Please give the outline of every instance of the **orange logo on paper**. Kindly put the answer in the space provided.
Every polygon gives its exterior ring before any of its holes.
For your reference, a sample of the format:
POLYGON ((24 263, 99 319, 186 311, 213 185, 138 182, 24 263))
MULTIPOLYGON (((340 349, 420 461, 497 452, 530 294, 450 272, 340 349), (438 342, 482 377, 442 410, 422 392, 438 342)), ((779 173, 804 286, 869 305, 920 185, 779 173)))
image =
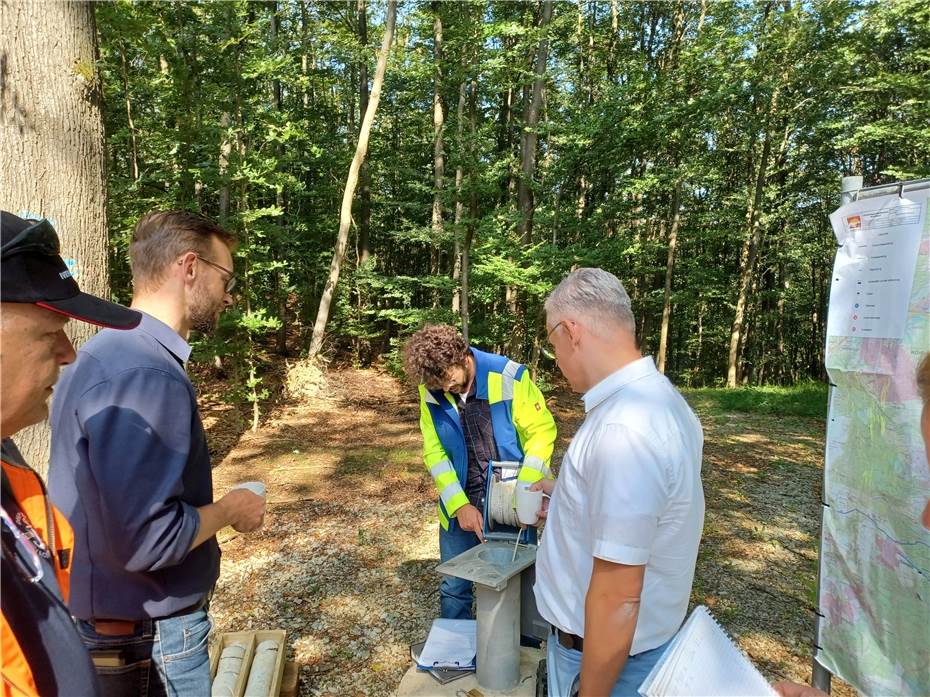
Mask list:
POLYGON ((861 216, 857 215, 847 217, 847 224, 850 230, 856 230, 861 229, 862 225, 861 216))

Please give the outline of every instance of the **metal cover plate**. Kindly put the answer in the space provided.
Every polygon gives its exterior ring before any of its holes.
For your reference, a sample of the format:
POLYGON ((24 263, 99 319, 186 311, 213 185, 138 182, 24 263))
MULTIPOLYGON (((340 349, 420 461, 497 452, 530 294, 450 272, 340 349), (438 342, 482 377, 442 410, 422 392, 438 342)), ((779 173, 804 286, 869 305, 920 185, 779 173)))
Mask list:
POLYGON ((450 560, 442 563, 435 568, 441 574, 465 579, 488 587, 497 591, 503 590, 507 585, 509 580, 530 566, 535 562, 537 547, 533 545, 519 545, 515 559, 511 562, 514 549, 513 544, 492 541, 480 544, 450 560))

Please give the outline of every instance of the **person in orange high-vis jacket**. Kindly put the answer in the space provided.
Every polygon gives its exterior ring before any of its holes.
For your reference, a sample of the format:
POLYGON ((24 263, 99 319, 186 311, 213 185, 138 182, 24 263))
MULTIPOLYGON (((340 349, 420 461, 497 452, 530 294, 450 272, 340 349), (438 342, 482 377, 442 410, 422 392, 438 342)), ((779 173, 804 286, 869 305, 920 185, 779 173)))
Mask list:
POLYGON ((0 211, 2 277, 0 283, 0 459, 2 463, 2 506, 0 510, 0 540, 2 547, 0 586, 3 697, 74 695, 95 695, 100 691, 93 664, 78 635, 66 606, 73 547, 73 532, 66 518, 49 502, 43 481, 25 462, 10 437, 47 417, 47 403, 61 366, 74 362, 75 352, 63 329, 70 318, 119 329, 136 327, 142 317, 137 312, 82 293, 59 254, 58 237, 48 220, 28 220, 0 211))
MULTIPOLYGON (((71 556, 73 548, 73 532, 67 520, 48 500, 43 482, 37 474, 24 463, 11 441, 4 440, 2 450, 3 522, 7 528, 16 529, 22 536, 11 535, 12 545, 8 546, 4 540, 3 555, 4 575, 12 573, 12 578, 3 577, 3 593, 17 595, 25 580, 39 589, 44 597, 39 604, 55 603, 54 589, 57 584, 62 603, 67 603, 68 597, 71 556), (42 578, 32 580, 37 576, 41 564, 42 578), (50 569, 54 578, 45 578, 50 569), (40 564, 30 565, 37 558, 40 564), (48 555, 40 554, 41 549, 48 555)), ((1 622, 4 695, 38 694, 32 671, 17 637, 4 611, 1 622)))

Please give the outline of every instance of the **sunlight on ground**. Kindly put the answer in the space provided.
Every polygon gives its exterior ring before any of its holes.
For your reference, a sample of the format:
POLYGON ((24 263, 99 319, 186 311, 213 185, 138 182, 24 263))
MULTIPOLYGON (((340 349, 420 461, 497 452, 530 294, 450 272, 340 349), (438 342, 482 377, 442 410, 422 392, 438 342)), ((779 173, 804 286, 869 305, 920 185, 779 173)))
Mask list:
MULTIPOLYGON (((438 553, 435 491, 421 461, 416 401, 390 378, 375 371, 344 370, 332 377, 333 396, 284 407, 256 434, 246 434, 214 474, 217 490, 245 477, 266 480, 272 504, 265 529, 256 535, 235 535, 223 543, 222 575, 213 604, 219 631, 277 626, 287 629, 293 657, 305 665, 302 695, 387 694, 394 690, 409 665, 409 645, 424 638, 438 610, 438 553), (363 388, 391 396, 377 412, 354 401, 363 388)), ((705 431, 704 485, 707 510, 691 602, 706 603, 770 679, 809 679, 817 553, 822 455, 822 423, 806 418, 741 413, 722 420, 700 411, 705 431)), ((572 409, 554 409, 561 430, 557 450, 563 451, 584 412, 572 401, 572 409)), ((836 680, 834 695, 851 697, 848 687, 836 680)))

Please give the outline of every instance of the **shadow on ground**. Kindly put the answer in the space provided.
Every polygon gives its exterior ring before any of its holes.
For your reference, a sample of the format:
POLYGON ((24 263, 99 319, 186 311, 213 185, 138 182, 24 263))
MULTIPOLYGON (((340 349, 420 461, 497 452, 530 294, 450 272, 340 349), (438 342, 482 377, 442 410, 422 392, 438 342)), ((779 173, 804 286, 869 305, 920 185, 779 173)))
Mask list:
MULTIPOLYGON (((212 607, 219 631, 277 627, 288 629, 290 654, 304 665, 301 695, 387 694, 393 691, 409 666, 409 644, 422 640, 438 610, 436 494, 421 462, 416 395, 388 376, 369 369, 335 371, 328 398, 282 408, 256 433, 244 432, 214 475, 217 495, 239 481, 258 479, 267 483, 270 509, 262 532, 243 536, 226 529, 219 534, 224 553, 222 575, 212 607)), ((706 603, 769 679, 809 680, 822 470, 823 426, 822 420, 718 412, 698 407, 705 430, 704 486, 708 508, 691 603, 706 603)), ((577 397, 560 390, 548 399, 560 428, 555 461, 559 460, 583 415, 577 397)), ((836 684, 834 692, 844 697, 854 694, 846 684, 836 684)))

